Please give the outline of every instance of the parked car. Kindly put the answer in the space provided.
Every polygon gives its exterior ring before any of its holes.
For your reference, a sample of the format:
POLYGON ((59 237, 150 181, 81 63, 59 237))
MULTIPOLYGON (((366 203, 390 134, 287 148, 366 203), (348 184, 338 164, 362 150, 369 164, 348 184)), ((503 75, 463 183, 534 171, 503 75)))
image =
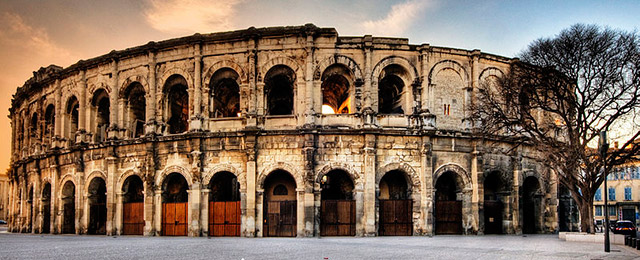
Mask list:
POLYGON ((3 225, 8 223, 4 220, 0 220, 0 225, 3 225))
POLYGON ((633 237, 635 237, 636 233, 636 229, 635 224, 630 221, 626 220, 621 220, 616 222, 615 228, 613 228, 613 233, 616 234, 620 234, 629 235, 633 237))

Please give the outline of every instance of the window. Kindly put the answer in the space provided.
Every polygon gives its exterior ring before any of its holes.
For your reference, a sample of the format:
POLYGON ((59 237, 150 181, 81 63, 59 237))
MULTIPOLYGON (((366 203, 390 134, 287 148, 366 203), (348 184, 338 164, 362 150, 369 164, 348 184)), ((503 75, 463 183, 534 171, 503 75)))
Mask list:
POLYGON ((443 108, 444 115, 450 115, 450 109, 451 105, 449 104, 445 104, 444 103, 443 108))
POLYGON ((625 187, 624 190, 624 200, 628 200, 626 201, 632 200, 632 192, 631 187, 625 187))
POLYGON ((611 216, 615 216, 617 212, 615 207, 609 206, 608 211, 609 211, 609 215, 611 216))
POLYGON ((599 188, 598 188, 595 193, 594 197, 595 201, 601 201, 602 199, 601 189, 599 188))
POLYGON ((596 206, 595 209, 595 215, 598 216, 602 216, 602 206, 596 206))
POLYGON ((273 191, 273 195, 288 195, 288 191, 286 187, 284 185, 280 184, 276 186, 273 191))
POLYGON ((615 188, 609 188, 608 191, 608 199, 614 201, 616 196, 615 195, 615 188))

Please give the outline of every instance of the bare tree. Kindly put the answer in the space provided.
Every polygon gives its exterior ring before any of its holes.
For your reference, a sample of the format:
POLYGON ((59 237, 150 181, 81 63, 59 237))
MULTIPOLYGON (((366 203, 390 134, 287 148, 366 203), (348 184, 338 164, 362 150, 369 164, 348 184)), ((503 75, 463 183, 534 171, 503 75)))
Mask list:
POLYGON ((593 198, 604 179, 603 160, 596 149, 599 131, 619 130, 623 145, 619 148, 611 148, 605 158, 607 172, 616 166, 638 158, 640 147, 637 115, 640 110, 640 41, 636 32, 627 32, 591 25, 576 24, 552 38, 543 38, 533 41, 521 55, 523 62, 514 62, 508 73, 492 84, 481 84, 472 113, 478 133, 499 140, 509 139, 519 145, 526 144, 536 148, 544 157, 543 162, 558 175, 559 182, 570 190, 580 212, 582 230, 593 233, 593 198))

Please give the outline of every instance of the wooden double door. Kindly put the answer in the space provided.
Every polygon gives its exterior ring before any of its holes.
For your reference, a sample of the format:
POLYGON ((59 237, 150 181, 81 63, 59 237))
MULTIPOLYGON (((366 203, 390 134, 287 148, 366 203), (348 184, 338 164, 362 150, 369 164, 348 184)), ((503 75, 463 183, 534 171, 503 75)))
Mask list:
POLYGON ((502 220, 503 206, 502 202, 493 200, 486 200, 484 203, 484 230, 485 234, 502 234, 502 220))
POLYGON ((96 203, 90 205, 90 209, 89 212, 90 216, 90 220, 88 232, 90 234, 106 234, 106 221, 107 209, 105 203, 96 203))
POLYGON ((293 237, 296 235, 297 223, 297 201, 293 200, 288 200, 286 201, 267 201, 265 210, 264 210, 266 218, 264 222, 264 232, 265 236, 274 237, 293 237))
POLYGON ((356 217, 355 210, 355 200, 322 200, 321 207, 321 225, 320 236, 355 236, 356 231, 355 230, 356 217))
POLYGON ((123 203, 123 235, 143 235, 144 227, 145 224, 144 219, 144 202, 131 202, 129 203, 123 203))
POLYGON ((63 222, 62 233, 67 234, 74 234, 75 232, 75 204, 73 203, 65 203, 63 207, 63 222))
POLYGON ((240 201, 231 201, 215 202, 211 201, 209 204, 209 236, 240 236, 241 216, 240 201))
POLYGON ((380 204, 380 212, 379 219, 380 217, 379 236, 408 236, 412 235, 413 226, 412 219, 412 200, 379 200, 380 204))
POLYGON ((436 221, 435 234, 462 234, 462 201, 437 201, 435 211, 436 221))
POLYGON ((176 203, 162 203, 162 236, 187 236, 187 212, 188 208, 187 206, 187 202, 180 202, 176 203))

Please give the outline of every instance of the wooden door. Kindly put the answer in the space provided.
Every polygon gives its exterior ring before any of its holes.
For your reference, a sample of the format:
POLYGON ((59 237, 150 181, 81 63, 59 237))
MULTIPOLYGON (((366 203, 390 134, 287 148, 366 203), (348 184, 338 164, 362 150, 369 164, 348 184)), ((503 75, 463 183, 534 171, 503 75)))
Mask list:
POLYGON ((63 228, 62 232, 68 234, 75 234, 75 205, 72 203, 65 203, 63 207, 64 213, 63 224, 63 228))
POLYGON ((351 200, 322 200, 321 207, 321 227, 320 236, 355 236, 355 201, 351 200))
POLYGON ((43 220, 42 233, 50 233, 50 221, 51 211, 50 204, 47 204, 43 206, 43 220))
POLYGON ((379 216, 380 220, 379 233, 380 236, 408 236, 412 235, 412 229, 413 225, 412 220, 412 200, 380 200, 380 212, 379 216))
POLYGON ((436 223, 435 234, 462 234, 462 201, 437 201, 436 204, 435 214, 436 216, 436 223))
POLYGON ((144 219, 144 202, 131 202, 129 203, 123 203, 123 235, 143 235, 144 227, 145 224, 144 219))
POLYGON ((187 236, 187 202, 182 203, 163 203, 162 234, 165 236, 187 236))
POLYGON ((502 217, 503 207, 502 202, 498 201, 490 200, 486 200, 484 203, 484 218, 485 234, 502 234, 502 217))
POLYGON ((89 234, 106 234, 106 203, 96 203, 90 205, 89 216, 90 214, 90 221, 89 234))
POLYGON ((240 201, 227 201, 223 202, 209 202, 209 236, 240 236, 241 211, 240 210, 240 201))
POLYGON ((269 201, 266 206, 265 213, 266 211, 266 218, 264 228, 266 236, 283 237, 293 237, 296 235, 297 219, 297 201, 293 200, 294 201, 269 201))

